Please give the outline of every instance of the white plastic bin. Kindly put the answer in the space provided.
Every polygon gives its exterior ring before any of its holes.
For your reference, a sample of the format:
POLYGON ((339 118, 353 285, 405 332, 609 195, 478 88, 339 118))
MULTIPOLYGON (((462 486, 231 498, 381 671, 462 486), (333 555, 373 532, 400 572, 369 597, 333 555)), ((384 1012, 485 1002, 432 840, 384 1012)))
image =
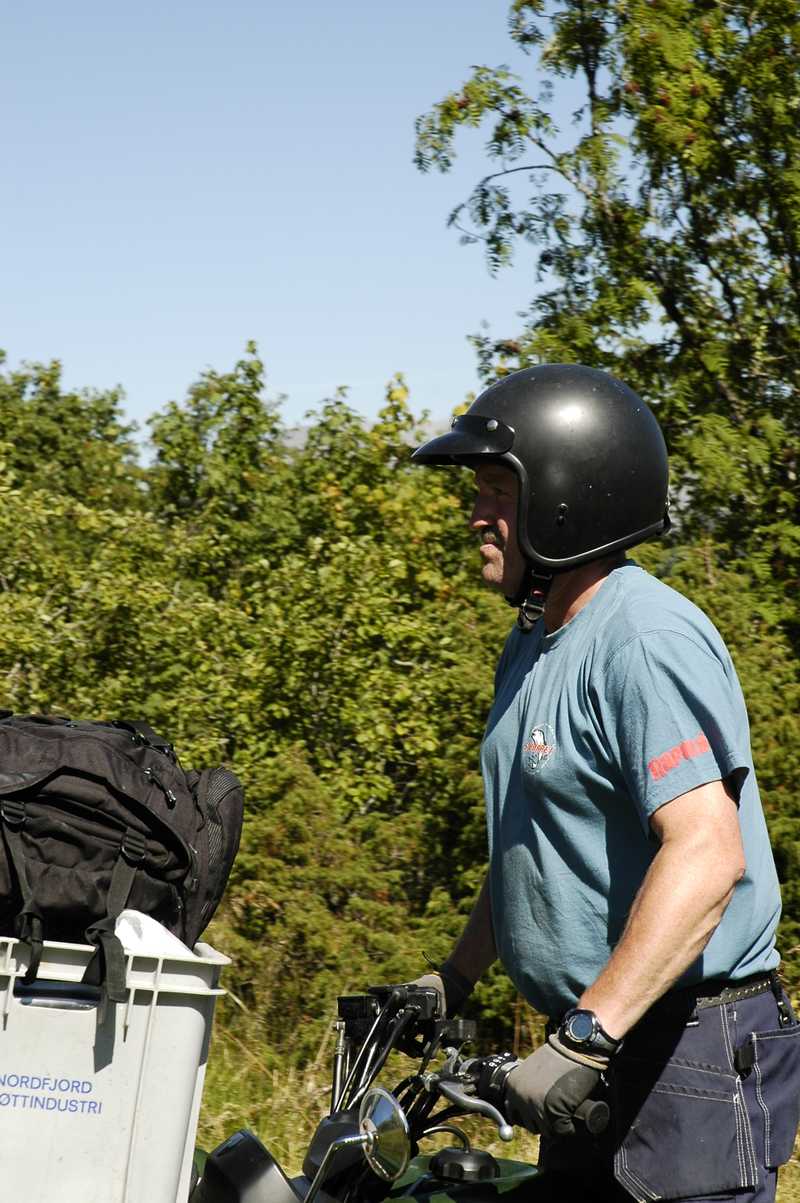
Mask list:
POLYGON ((91 999, 81 999, 78 986, 93 949, 87 946, 46 942, 34 998, 15 995, 15 980, 25 973, 29 950, 12 938, 0 937, 0 1191, 3 1200, 21 1199, 29 1203, 185 1203, 188 1196, 192 1158, 214 1008, 221 968, 230 960, 200 943, 192 953, 163 956, 126 952, 128 1002, 100 1007, 91 999))

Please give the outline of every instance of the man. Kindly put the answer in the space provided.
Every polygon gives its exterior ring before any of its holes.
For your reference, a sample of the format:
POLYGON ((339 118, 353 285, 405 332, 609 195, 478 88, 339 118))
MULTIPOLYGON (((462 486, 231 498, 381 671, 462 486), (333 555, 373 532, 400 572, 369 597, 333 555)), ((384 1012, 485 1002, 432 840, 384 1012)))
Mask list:
POLYGON ((510 1072, 504 1089, 512 1119, 543 1134, 540 1185, 553 1199, 775 1199, 777 1167, 790 1157, 800 1104, 800 1031, 778 981, 775 936, 781 901, 752 762, 745 705, 730 657, 711 621, 689 601, 625 559, 624 550, 668 529, 666 449, 654 415, 632 390, 604 373, 577 365, 543 365, 507 376, 485 391, 451 429, 414 452, 417 464, 466 466, 474 471, 478 494, 469 524, 479 539, 483 579, 521 610, 497 667, 495 697, 481 751, 491 867, 464 933, 433 981, 453 1010, 497 956, 522 994, 550 1019, 547 1042, 510 1072), (581 1103, 602 1093, 609 1098, 613 1118, 605 1135, 593 1139, 575 1116, 581 1103))

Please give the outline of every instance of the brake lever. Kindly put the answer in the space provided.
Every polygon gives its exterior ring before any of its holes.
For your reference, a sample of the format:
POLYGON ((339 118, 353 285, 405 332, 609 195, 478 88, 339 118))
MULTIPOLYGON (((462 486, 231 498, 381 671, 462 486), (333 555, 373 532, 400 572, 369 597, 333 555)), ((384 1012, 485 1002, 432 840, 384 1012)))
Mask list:
POLYGON ((425 1087, 431 1092, 435 1091, 465 1112, 480 1114, 489 1119, 497 1126, 500 1139, 506 1142, 513 1140, 513 1129, 496 1107, 475 1095, 469 1095, 458 1084, 456 1079, 445 1079, 437 1074, 430 1074, 423 1077, 425 1087))

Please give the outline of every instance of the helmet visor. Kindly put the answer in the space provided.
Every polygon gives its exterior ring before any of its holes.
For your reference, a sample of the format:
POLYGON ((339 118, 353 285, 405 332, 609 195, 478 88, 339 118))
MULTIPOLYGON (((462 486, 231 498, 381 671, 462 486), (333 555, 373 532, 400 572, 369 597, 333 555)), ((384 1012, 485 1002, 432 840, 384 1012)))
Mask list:
POLYGON ((510 450, 514 441, 514 429, 495 417, 466 413, 454 419, 450 431, 436 437, 424 444, 413 453, 412 462, 427 465, 441 465, 469 463, 473 458, 502 456, 510 450))

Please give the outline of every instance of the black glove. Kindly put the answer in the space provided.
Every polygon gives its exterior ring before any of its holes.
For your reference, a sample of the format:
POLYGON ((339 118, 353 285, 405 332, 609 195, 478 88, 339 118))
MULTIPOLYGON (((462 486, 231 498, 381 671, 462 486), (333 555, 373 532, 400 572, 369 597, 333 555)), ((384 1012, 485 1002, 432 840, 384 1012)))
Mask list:
POLYGON ((587 1099, 598 1084, 602 1073, 608 1066, 611 1057, 596 1052, 590 1056, 571 1050, 561 1043, 556 1035, 551 1035, 546 1042, 520 1063, 508 1076, 505 1087, 506 1109, 509 1120, 530 1130, 550 1136, 572 1135, 575 1130, 573 1119, 576 1109, 587 1099))
POLYGON ((442 1018, 452 1018, 458 1011, 474 989, 474 985, 448 962, 444 962, 438 969, 424 975, 410 984, 423 989, 434 989, 439 993, 442 1018))

